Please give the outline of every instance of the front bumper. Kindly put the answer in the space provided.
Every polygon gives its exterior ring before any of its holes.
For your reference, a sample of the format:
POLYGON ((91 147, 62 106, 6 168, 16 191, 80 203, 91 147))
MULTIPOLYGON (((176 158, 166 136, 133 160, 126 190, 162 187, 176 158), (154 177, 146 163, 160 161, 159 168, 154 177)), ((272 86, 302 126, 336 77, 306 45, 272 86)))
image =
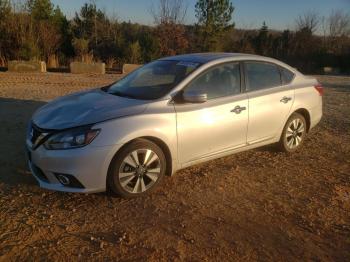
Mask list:
POLYGON ((27 146, 28 162, 29 168, 41 187, 46 189, 66 192, 89 193, 101 192, 106 190, 106 179, 109 165, 115 153, 121 146, 121 145, 98 147, 90 145, 80 148, 65 150, 46 150, 43 145, 32 151, 30 141, 27 141, 27 146), (81 183, 82 187, 77 187, 65 186, 57 179, 57 174, 66 174, 72 176, 81 183))

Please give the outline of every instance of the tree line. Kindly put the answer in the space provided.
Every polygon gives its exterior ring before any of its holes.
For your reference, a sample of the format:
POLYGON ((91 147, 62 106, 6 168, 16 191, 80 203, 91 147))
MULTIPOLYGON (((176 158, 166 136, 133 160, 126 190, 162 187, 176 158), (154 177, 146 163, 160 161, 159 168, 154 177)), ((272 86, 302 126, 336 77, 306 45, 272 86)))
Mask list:
POLYGON ((196 23, 187 26, 184 22, 187 12, 187 0, 159 0, 154 4, 150 6, 149 11, 154 20, 154 26, 148 26, 130 22, 121 22, 114 16, 108 15, 97 7, 93 2, 86 2, 70 20, 64 15, 59 6, 54 6, 50 0, 24 0, 20 1, 0 0, 0 66, 6 66, 8 60, 45 60, 50 67, 68 66, 69 62, 75 60, 87 62, 100 61, 106 62, 107 68, 117 67, 124 63, 146 63, 160 57, 185 53, 202 52, 237 52, 257 54, 276 58, 286 62, 306 73, 316 73, 326 66, 338 68, 345 73, 350 72, 350 15, 342 10, 334 10, 326 17, 320 17, 317 13, 310 11, 300 15, 295 21, 295 29, 279 31, 269 29, 264 21, 259 29, 237 29, 233 23, 234 7, 230 0, 198 0, 195 6, 196 23))

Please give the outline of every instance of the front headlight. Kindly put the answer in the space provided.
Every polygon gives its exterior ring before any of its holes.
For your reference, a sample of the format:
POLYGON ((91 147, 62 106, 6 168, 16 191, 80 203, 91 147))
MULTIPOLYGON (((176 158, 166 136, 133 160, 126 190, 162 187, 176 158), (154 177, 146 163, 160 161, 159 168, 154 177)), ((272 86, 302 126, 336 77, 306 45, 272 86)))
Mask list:
POLYGON ((65 131, 61 133, 53 134, 55 135, 50 136, 44 144, 45 148, 51 150, 69 149, 73 148, 77 148, 85 146, 92 142, 97 135, 99 134, 100 130, 98 129, 90 129, 90 127, 86 127, 84 128, 78 128, 65 131))

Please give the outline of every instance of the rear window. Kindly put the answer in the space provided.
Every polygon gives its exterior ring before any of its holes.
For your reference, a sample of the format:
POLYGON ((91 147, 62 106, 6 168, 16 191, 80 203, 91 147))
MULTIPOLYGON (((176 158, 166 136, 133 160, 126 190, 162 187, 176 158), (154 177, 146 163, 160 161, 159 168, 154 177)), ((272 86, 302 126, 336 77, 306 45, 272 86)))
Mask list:
POLYGON ((245 62, 245 69, 248 82, 247 89, 249 91, 253 91, 279 86, 281 85, 281 78, 279 68, 275 64, 263 62, 245 62))
POLYGON ((291 83, 294 78, 294 73, 287 69, 282 67, 280 67, 282 82, 285 85, 291 83))

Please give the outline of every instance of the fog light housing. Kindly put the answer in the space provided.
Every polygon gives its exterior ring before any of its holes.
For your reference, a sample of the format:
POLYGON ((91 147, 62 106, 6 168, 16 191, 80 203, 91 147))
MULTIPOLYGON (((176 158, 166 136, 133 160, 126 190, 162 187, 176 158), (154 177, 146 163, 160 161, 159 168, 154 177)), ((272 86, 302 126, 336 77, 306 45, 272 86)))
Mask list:
POLYGON ((59 182, 64 186, 66 187, 77 188, 83 189, 85 188, 77 178, 72 175, 69 174, 55 173, 54 174, 59 182))
POLYGON ((68 186, 70 183, 70 181, 68 177, 64 175, 60 174, 59 174, 56 176, 60 183, 66 186, 68 186))

